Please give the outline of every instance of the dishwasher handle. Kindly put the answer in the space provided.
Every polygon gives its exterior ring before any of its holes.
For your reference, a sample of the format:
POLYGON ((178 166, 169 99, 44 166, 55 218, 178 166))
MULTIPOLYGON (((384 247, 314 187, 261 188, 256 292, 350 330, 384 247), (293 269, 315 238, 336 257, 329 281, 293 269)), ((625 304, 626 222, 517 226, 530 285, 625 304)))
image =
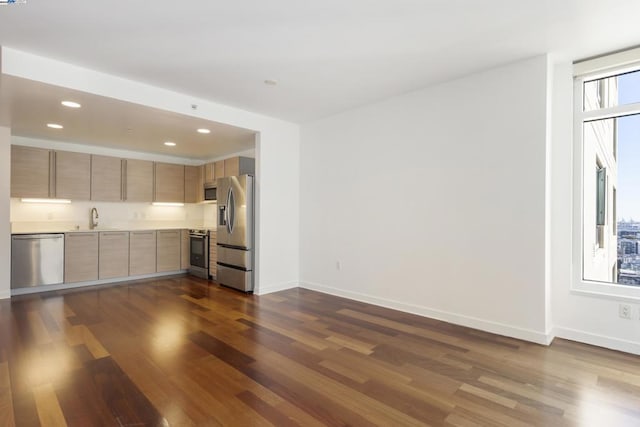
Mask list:
POLYGON ((12 236, 13 241, 14 240, 34 240, 55 239, 60 239, 64 237, 64 235, 62 234, 42 234, 40 235, 32 235, 16 236, 12 236))

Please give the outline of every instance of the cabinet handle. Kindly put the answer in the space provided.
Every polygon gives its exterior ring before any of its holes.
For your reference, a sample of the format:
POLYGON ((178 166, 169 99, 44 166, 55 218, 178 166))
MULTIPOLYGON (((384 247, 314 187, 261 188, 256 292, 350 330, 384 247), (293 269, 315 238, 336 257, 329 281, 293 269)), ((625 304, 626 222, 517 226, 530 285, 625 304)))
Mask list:
POLYGON ((155 232, 151 231, 145 231, 143 232, 131 232, 131 234, 138 235, 151 235, 155 232))

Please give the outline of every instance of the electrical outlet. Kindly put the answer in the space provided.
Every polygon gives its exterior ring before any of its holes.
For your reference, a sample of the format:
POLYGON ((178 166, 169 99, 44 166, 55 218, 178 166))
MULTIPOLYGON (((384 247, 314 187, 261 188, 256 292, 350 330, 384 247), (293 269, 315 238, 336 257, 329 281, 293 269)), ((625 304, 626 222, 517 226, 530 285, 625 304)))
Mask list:
POLYGON ((622 318, 627 319, 631 319, 632 317, 632 309, 631 305, 627 304, 619 304, 619 317, 622 318))

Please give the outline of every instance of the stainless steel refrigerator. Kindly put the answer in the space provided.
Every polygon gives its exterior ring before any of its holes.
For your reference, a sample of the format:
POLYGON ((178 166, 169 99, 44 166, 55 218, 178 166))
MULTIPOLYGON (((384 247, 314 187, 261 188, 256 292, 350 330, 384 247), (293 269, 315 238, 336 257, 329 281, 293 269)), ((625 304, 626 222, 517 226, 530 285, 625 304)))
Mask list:
POLYGON ((218 209, 217 228, 217 281, 221 284, 246 292, 252 292, 254 288, 253 268, 254 232, 254 177, 250 175, 241 175, 217 179, 217 205, 218 209))

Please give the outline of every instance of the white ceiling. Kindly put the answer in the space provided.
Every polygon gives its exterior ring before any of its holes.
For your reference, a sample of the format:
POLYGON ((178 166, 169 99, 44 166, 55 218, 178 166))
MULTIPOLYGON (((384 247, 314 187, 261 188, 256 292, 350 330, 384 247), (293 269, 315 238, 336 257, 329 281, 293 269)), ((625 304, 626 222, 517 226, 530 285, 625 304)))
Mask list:
POLYGON ((255 132, 248 130, 140 105, 11 76, 3 75, 1 79, 2 87, 0 114, 0 124, 5 123, 10 126, 13 135, 122 149, 202 160, 216 159, 255 148, 255 132), (83 106, 77 110, 60 105, 63 100, 78 102, 83 106), (47 127, 48 122, 64 125, 64 129, 52 129, 47 127), (211 134, 201 134, 196 131, 200 128, 210 129, 211 134), (169 147, 164 145, 165 141, 175 142, 177 146, 169 147))
POLYGON ((297 122, 304 122, 459 76, 531 56, 551 52, 573 59, 640 44, 637 18, 640 14, 640 2, 633 0, 328 0, 313 2, 294 0, 246 0, 242 1, 194 0, 179 2, 172 0, 139 1, 29 0, 27 4, 0 7, 0 44, 10 47, 245 109, 297 122), (278 86, 265 86, 264 79, 278 80, 278 86))

